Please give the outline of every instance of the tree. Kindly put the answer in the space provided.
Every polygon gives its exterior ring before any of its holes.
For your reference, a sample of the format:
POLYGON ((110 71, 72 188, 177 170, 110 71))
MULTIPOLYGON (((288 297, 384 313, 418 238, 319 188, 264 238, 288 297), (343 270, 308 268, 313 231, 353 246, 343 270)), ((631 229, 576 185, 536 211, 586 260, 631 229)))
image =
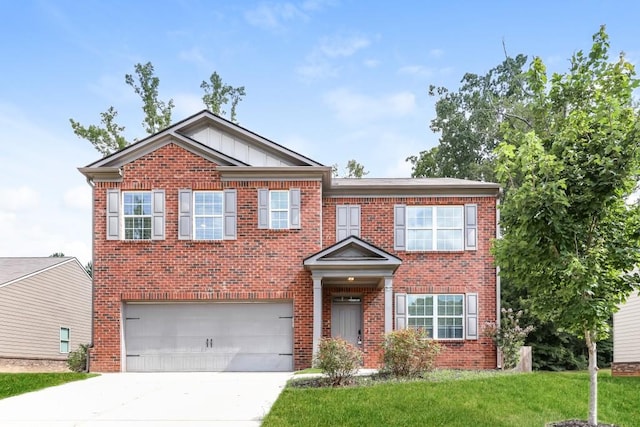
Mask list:
MULTIPOLYGON (((369 171, 365 171, 365 167, 354 159, 348 161, 345 169, 345 173, 342 178, 362 178, 367 175, 368 175, 369 171)), ((332 166, 332 173, 334 177, 339 177, 339 168, 337 163, 332 166)))
POLYGON ((159 78, 154 75, 154 67, 150 61, 143 65, 139 63, 134 66, 138 84, 132 74, 125 75, 125 82, 134 89, 135 93, 139 95, 143 102, 143 109, 145 116, 142 124, 147 134, 153 134, 167 127, 171 124, 171 115, 174 104, 172 98, 166 103, 158 99, 158 94, 159 78))
MULTIPOLYGON (((142 108, 144 115, 142 126, 147 134, 153 134, 171 125, 171 116, 174 105, 172 98, 166 103, 158 98, 159 78, 154 75, 154 67, 150 61, 143 65, 139 63, 134 65, 135 76, 131 74, 125 74, 125 83, 133 88, 134 92, 139 95, 143 103, 142 108)), ((71 118, 70 121, 74 134, 80 138, 88 140, 104 157, 131 144, 123 135, 126 127, 116 124, 117 111, 112 105, 106 112, 100 113, 101 120, 99 125, 84 126, 71 118)), ((231 101, 230 120, 236 124, 236 106, 245 94, 244 87, 234 88, 223 83, 219 75, 215 71, 211 76, 211 85, 203 81, 201 87, 206 91, 202 101, 214 114, 225 115, 221 107, 231 101)))
POLYGON ((454 92, 442 87, 429 86, 429 96, 438 97, 435 105, 436 117, 431 121, 430 130, 440 133, 439 145, 406 159, 412 163, 412 177, 448 177, 488 181, 495 181, 494 168, 495 156, 493 152, 501 138, 501 123, 510 121, 514 126, 518 122, 526 123, 526 119, 520 115, 524 110, 522 106, 529 97, 523 70, 527 60, 526 56, 518 54, 515 58, 507 56, 503 62, 484 75, 466 73, 462 79, 460 88, 454 92))
POLYGON ((65 254, 61 252, 56 252, 52 254, 48 257, 65 257, 65 254))
POLYGON ((597 342, 608 335, 610 314, 640 285, 640 275, 633 270, 640 260, 640 206, 626 204, 625 200, 635 187, 640 169, 640 125, 638 114, 633 105, 632 92, 638 85, 633 66, 621 55, 617 62, 609 62, 608 52, 609 44, 605 28, 601 27, 588 54, 579 51, 573 55, 569 71, 564 74, 554 74, 548 82, 545 68, 540 58, 535 58, 526 76, 533 98, 529 107, 532 119, 526 129, 503 125, 504 140, 497 149, 497 176, 507 189, 500 214, 505 237, 495 242, 494 254, 502 275, 514 285, 528 289, 532 308, 539 317, 552 321, 558 326, 584 338, 588 352, 590 380, 588 424, 597 425, 597 342))
POLYGON ((85 269, 87 273, 90 277, 93 277, 93 265, 92 261, 88 261, 86 265, 85 264, 85 269))
POLYGON ((217 72, 213 72, 210 77, 210 82, 203 81, 200 86, 205 92, 202 99, 206 107, 212 112, 217 115, 222 116, 227 115, 226 111, 222 110, 223 106, 230 102, 230 107, 229 120, 234 123, 238 123, 236 119, 236 109, 237 105, 242 99, 246 95, 244 86, 234 88, 230 85, 225 85, 217 72))

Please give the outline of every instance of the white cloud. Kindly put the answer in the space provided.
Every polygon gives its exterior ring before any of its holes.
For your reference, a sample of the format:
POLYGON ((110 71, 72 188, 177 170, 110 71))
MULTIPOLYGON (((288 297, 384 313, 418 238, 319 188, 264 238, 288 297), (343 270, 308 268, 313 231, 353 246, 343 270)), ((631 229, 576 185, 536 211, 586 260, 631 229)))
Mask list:
POLYGON ((361 35, 337 35, 330 37, 323 37, 306 57, 304 63, 295 69, 297 74, 306 80, 315 80, 332 77, 338 77, 341 67, 336 61, 340 59, 351 57, 359 51, 368 47, 371 43, 370 39, 361 35))
POLYGON ((39 196, 37 191, 27 186, 23 185, 17 188, 0 188, 0 210, 12 212, 24 211, 35 208, 39 205, 39 196))
POLYGON ((410 114, 416 109, 416 99, 413 93, 405 91, 374 97, 354 92, 348 89, 342 88, 331 91, 324 96, 324 101, 334 112, 339 120, 349 123, 357 123, 373 121, 386 116, 397 117, 402 117, 410 114))
POLYGON ((444 54, 444 50, 437 48, 433 49, 432 48, 429 52, 429 56, 433 57, 434 58, 439 58, 443 56, 444 54))
POLYGON ((245 12, 245 18, 250 24, 263 29, 272 30, 282 30, 286 22, 297 20, 307 21, 309 17, 302 9, 289 2, 282 3, 268 4, 264 3, 253 9, 245 12))
POLYGON ((209 63, 204 56, 199 48, 193 46, 193 48, 179 52, 178 57, 181 60, 188 62, 190 62, 201 65, 209 65, 209 63))
POLYGON ((368 59, 364 61, 363 62, 363 63, 366 67, 371 68, 375 68, 380 65, 380 61, 375 59, 368 59))
POLYGON ((86 211, 91 209, 92 201, 92 191, 90 186, 87 183, 86 185, 78 186, 69 189, 64 193, 63 198, 64 206, 69 208, 76 209, 80 209, 86 211))
POLYGON ((337 77, 339 73, 339 67, 333 65, 326 61, 314 60, 316 61, 309 61, 303 65, 296 67, 295 72, 305 80, 316 80, 328 78, 337 77))
POLYGON ((369 46, 371 41, 367 38, 359 35, 351 36, 346 37, 342 36, 326 37, 322 38, 317 48, 323 55, 329 58, 346 57, 351 56, 358 51, 369 46))
POLYGON ((431 77, 434 73, 433 69, 420 65, 411 65, 402 67, 397 72, 402 75, 410 75, 420 77, 431 77))

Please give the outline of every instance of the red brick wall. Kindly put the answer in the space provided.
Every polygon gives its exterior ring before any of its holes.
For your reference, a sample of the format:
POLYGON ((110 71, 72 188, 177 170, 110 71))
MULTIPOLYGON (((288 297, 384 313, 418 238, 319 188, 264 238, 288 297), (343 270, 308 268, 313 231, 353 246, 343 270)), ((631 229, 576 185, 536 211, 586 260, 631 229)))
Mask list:
MULTIPOLYGON (((427 205, 477 203, 479 223, 479 250, 450 253, 394 253, 404 261, 393 278, 394 292, 425 293, 453 293, 478 292, 480 307, 479 328, 487 321, 495 320, 495 273, 488 247, 495 230, 495 198, 376 198, 322 199, 321 183, 317 181, 244 181, 222 182, 214 164, 175 145, 169 144, 125 166, 123 183, 97 183, 94 190, 94 346, 90 354, 92 371, 121 371, 121 308, 125 301, 198 301, 267 299, 293 301, 295 322, 294 335, 294 369, 309 367, 312 361, 313 305, 311 274, 302 268, 304 258, 335 242, 335 204, 361 204, 362 238, 393 254, 393 205, 398 203, 427 205), (237 240, 208 242, 178 240, 178 189, 207 190, 238 189, 237 240), (109 187, 124 190, 165 189, 165 241, 106 241, 106 192, 109 187), (263 230, 257 228, 257 188, 301 188, 302 226, 299 230, 263 230)), ((380 345, 384 328, 384 289, 344 289, 326 288, 323 300, 323 336, 330 336, 330 313, 331 295, 335 292, 357 293, 363 297, 365 367, 377 367, 380 359, 380 345)), ((439 360, 439 365, 461 368, 495 368, 495 349, 488 338, 475 341, 443 342, 447 347, 439 360)))
POLYGON ((640 362, 618 362, 616 363, 612 363, 611 367, 613 376, 629 376, 640 377, 640 362))
MULTIPOLYGON (((336 205, 343 204, 361 205, 361 238, 400 258, 403 262, 393 277, 393 293, 478 293, 479 313, 478 325, 480 336, 478 340, 441 340, 443 351, 437 361, 437 366, 444 367, 474 369, 491 369, 496 367, 496 351, 491 339, 482 336, 483 325, 496 319, 496 272, 490 252, 491 239, 495 237, 496 199, 491 197, 384 197, 350 198, 323 198, 323 247, 335 243, 335 227, 336 205), (478 204, 478 249, 474 251, 444 252, 420 252, 394 251, 393 230, 393 208, 395 204, 418 205, 455 205, 478 204)), ((365 315, 365 326, 367 319, 374 319, 373 324, 379 327, 378 331, 384 331, 384 289, 378 289, 374 304, 365 315)), ((372 353, 379 349, 383 334, 369 332, 365 351, 372 353)), ((330 299, 325 298, 323 319, 330 318, 330 299)), ((365 357, 365 366, 375 367, 379 357, 365 357)), ((331 332, 324 330, 325 337, 331 332)))
POLYGON ((320 250, 321 190, 319 181, 264 182, 260 181, 221 182, 214 164, 171 143, 124 167, 123 183, 97 183, 94 190, 94 281, 95 291, 94 314, 94 347, 91 352, 91 370, 96 371, 119 371, 121 367, 121 309, 123 301, 142 300, 180 301, 269 299, 294 301, 295 330, 294 341, 294 362, 296 369, 309 365, 312 357, 312 284, 309 273, 302 268, 303 258, 320 250), (106 188, 126 190, 164 189, 166 194, 165 220, 165 241, 106 241, 106 188), (237 189, 237 240, 207 242, 178 240, 178 189, 205 190, 237 189), (302 227, 298 230, 265 230, 257 228, 257 188, 301 188, 302 227))

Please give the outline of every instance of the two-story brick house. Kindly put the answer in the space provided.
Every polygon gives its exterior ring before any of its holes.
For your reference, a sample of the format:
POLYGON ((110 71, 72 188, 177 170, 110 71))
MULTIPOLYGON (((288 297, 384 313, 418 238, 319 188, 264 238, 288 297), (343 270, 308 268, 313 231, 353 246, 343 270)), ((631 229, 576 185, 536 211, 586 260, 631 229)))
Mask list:
POLYGON ((293 370, 311 366, 314 350, 322 337, 341 336, 363 349, 365 367, 378 367, 383 334, 396 328, 423 327, 446 348, 438 359, 439 367, 496 368, 496 350, 490 339, 482 335, 482 325, 497 318, 499 286, 489 249, 496 232, 498 184, 452 179, 336 179, 329 168, 204 110, 160 132, 80 169, 93 187, 94 304, 91 367, 92 371, 156 371, 293 370))

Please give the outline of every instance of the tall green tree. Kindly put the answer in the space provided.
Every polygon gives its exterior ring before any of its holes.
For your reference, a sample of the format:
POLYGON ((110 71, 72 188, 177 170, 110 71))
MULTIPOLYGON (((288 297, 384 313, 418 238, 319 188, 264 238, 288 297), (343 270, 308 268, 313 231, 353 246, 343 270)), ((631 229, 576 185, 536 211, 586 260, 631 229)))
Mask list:
POLYGON ((526 129, 503 124, 504 140, 497 149, 497 176, 507 189, 501 215, 504 237, 495 242, 494 254, 502 275, 512 284, 529 290, 532 310, 540 317, 552 321, 558 326, 584 338, 589 357, 590 384, 588 421, 590 425, 597 425, 597 343, 609 334, 609 320, 612 314, 640 284, 640 276, 634 270, 640 260, 640 207, 624 202, 636 186, 640 170, 640 125, 638 113, 633 104, 632 92, 638 85, 633 66, 621 55, 617 61, 610 62, 608 37, 603 26, 594 36, 591 50, 586 54, 580 51, 573 55, 569 71, 563 74, 554 74, 549 81, 541 58, 534 58, 526 77, 533 96, 530 106, 531 119, 526 129))
POLYGON ((159 78, 154 75, 154 67, 150 61, 143 65, 139 63, 134 66, 136 78, 130 74, 125 74, 125 81, 127 85, 131 86, 136 94, 138 94, 143 102, 142 108, 145 114, 145 117, 142 123, 144 130, 149 134, 155 133, 167 127, 171 124, 171 116, 174 105, 172 98, 166 103, 158 99, 158 87, 160 82, 159 78))
POLYGON ((225 105, 229 104, 230 108, 229 115, 229 120, 237 124, 236 109, 238 104, 246 94, 244 86, 236 87, 225 84, 217 72, 213 72, 209 78, 209 82, 203 81, 200 86, 205 92, 202 99, 206 107, 215 114, 220 116, 224 116, 228 113, 222 109, 225 105))
POLYGON ((507 56, 503 62, 482 75, 467 72, 462 79, 460 88, 455 92, 443 87, 430 86, 428 95, 438 98, 435 105, 436 115, 429 126, 432 131, 440 134, 439 145, 406 159, 412 164, 412 177, 447 177, 487 181, 495 180, 494 168, 495 164, 495 156, 493 152, 502 137, 500 128, 503 122, 526 124, 527 120, 523 106, 530 95, 524 77, 524 67, 528 58, 522 54, 515 57, 507 56))
MULTIPOLYGON (((368 175, 369 171, 365 171, 365 167, 354 159, 350 159, 347 163, 344 173, 342 177, 347 178, 362 178, 367 175, 368 175)), ((334 164, 332 167, 332 173, 334 177, 338 177, 340 173, 338 164, 334 164)))

